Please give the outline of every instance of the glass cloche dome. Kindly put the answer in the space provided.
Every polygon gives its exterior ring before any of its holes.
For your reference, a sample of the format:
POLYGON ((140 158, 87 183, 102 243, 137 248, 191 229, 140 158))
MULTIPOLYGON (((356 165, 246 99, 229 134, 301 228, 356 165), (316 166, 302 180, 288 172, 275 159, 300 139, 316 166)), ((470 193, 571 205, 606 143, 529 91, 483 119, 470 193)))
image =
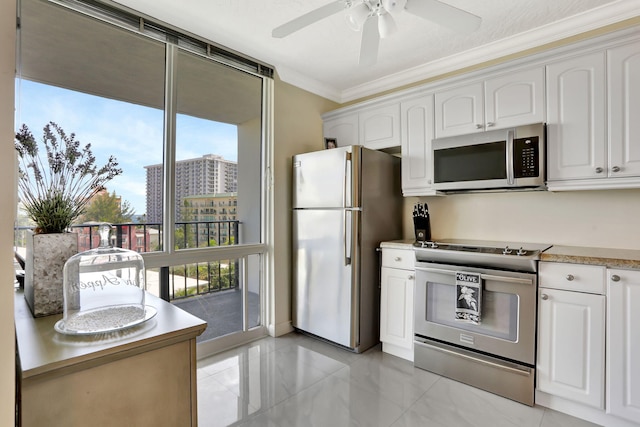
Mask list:
POLYGON ((145 305, 145 294, 144 289, 145 271, 143 257, 138 252, 110 246, 110 224, 101 224, 98 230, 100 237, 100 244, 98 248, 82 252, 73 256, 65 263, 63 271, 63 318, 55 324, 55 328, 58 332, 69 334, 92 334, 113 331, 133 326, 142 323, 155 315, 155 308, 145 305))

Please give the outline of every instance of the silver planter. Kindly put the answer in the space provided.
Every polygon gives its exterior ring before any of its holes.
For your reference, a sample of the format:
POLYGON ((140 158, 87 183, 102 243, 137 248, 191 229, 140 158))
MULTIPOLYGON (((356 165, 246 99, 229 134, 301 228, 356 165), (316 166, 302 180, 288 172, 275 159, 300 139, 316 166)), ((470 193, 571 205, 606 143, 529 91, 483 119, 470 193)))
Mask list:
POLYGON ((63 268, 66 261, 72 256, 78 252, 78 239, 76 233, 65 233, 35 234, 31 232, 27 235, 26 249, 24 294, 25 299, 34 317, 39 317, 63 313, 63 268))

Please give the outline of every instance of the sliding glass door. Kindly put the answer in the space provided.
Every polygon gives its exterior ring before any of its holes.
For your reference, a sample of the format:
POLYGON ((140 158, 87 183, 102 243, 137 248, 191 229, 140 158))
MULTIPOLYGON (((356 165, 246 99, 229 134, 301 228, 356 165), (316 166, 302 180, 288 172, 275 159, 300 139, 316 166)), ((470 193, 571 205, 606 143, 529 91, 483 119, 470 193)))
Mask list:
MULTIPOLYGON (((75 133, 82 144, 91 143, 99 164, 113 154, 124 172, 92 199, 86 213, 72 228, 79 234, 81 251, 96 246, 95 223, 108 221, 116 226, 116 245, 142 253, 147 267, 147 291, 166 299, 208 322, 207 332, 198 340, 207 352, 245 339, 238 335, 264 336, 264 266, 266 261, 264 164, 266 117, 270 117, 265 96, 273 82, 246 64, 222 61, 220 53, 207 44, 145 22, 115 9, 98 10, 94 2, 90 11, 82 1, 66 1, 73 8, 42 0, 21 0, 17 86, 16 129, 25 123, 39 139, 44 125, 53 120, 68 133, 75 133), (223 344, 210 344, 213 339, 223 344)), ((21 247, 21 232, 31 226, 20 211, 15 246, 21 247)))

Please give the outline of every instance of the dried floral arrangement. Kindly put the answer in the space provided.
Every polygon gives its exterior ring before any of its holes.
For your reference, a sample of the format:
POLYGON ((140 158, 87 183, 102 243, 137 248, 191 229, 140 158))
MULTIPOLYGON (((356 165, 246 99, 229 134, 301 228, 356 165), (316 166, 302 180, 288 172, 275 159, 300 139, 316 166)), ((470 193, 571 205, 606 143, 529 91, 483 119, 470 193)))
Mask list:
POLYGON ((86 144, 82 149, 74 133, 68 134, 56 123, 50 121, 43 129, 42 145, 47 156, 40 156, 40 145, 27 126, 23 124, 15 136, 15 147, 19 156, 18 175, 18 192, 27 214, 36 224, 36 233, 60 233, 65 231, 83 212, 91 197, 103 188, 105 183, 122 173, 114 156, 110 156, 106 164, 100 167, 96 166, 96 159, 91 150, 91 144, 86 144))

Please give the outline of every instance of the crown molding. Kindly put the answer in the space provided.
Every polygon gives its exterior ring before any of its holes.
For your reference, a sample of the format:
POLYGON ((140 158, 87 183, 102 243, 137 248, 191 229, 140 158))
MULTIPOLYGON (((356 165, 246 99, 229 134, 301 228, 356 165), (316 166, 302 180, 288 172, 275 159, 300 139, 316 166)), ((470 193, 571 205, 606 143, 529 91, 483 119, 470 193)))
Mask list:
MULTIPOLYGON (((418 66, 360 85, 349 88, 342 91, 326 91, 339 93, 338 99, 328 98, 338 102, 343 103, 355 100, 435 77, 530 49, 539 47, 623 21, 640 16, 640 0, 620 0, 587 11, 580 14, 521 33, 472 49, 418 66)), ((311 92, 324 96, 308 87, 311 92)))
POLYGON ((283 65, 276 66, 278 77, 284 82, 290 84, 307 91, 335 102, 341 103, 342 95, 339 90, 318 80, 309 77, 283 65))

